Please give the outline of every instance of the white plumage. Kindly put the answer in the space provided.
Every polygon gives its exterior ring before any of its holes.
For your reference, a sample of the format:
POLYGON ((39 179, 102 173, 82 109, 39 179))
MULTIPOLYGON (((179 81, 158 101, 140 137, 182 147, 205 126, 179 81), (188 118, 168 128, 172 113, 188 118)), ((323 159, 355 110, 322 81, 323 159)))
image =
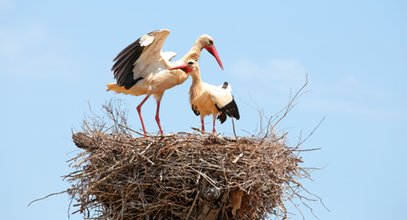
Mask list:
POLYGON ((171 68, 190 59, 197 61, 200 57, 202 49, 205 49, 213 55, 223 70, 223 66, 216 49, 213 40, 210 36, 205 34, 200 36, 196 41, 188 53, 181 59, 175 62, 169 61, 177 54, 174 52, 163 52, 162 48, 165 41, 170 32, 167 28, 146 34, 138 39, 120 52, 114 60, 115 62, 112 68, 116 82, 107 85, 107 90, 111 90, 119 93, 137 95, 147 95, 137 107, 138 112, 144 133, 146 135, 146 131, 141 113, 141 107, 152 94, 157 101, 157 106, 155 118, 161 134, 163 134, 160 122, 159 114, 160 102, 165 90, 169 89, 184 82, 189 76, 180 70, 168 70, 171 68))
POLYGON ((217 117, 222 123, 226 120, 226 116, 233 117, 239 119, 240 117, 238 109, 231 92, 231 86, 226 82, 220 86, 216 86, 203 82, 201 79, 199 66, 197 62, 193 60, 190 60, 185 63, 179 66, 172 68, 172 70, 181 69, 192 76, 192 83, 190 89, 190 101, 191 107, 193 111, 196 115, 200 115, 201 121, 201 128, 203 133, 205 130, 204 121, 204 117, 208 115, 213 115, 213 133, 216 133, 215 123, 217 117))
POLYGON ((231 93, 231 86, 229 85, 225 88, 223 88, 223 84, 219 86, 215 86, 208 84, 205 83, 207 88, 205 89, 208 91, 210 91, 210 96, 213 102, 220 108, 221 108, 225 107, 228 103, 232 102, 233 98, 232 94, 231 93))

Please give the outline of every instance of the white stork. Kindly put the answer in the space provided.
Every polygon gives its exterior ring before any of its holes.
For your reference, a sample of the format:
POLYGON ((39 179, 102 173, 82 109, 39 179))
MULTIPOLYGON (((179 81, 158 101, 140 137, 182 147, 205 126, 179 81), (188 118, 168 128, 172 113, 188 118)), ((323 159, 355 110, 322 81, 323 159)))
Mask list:
POLYGON ((184 82, 189 76, 180 70, 168 70, 171 68, 191 59, 197 61, 200 57, 202 49, 205 49, 214 56, 221 68, 223 69, 223 65, 220 59, 212 38, 207 33, 200 36, 186 55, 178 61, 174 62, 169 61, 176 55, 174 52, 163 52, 162 48, 165 41, 170 32, 168 29, 162 29, 147 34, 138 39, 120 52, 114 60, 115 62, 112 69, 116 83, 111 83, 107 85, 107 91, 111 90, 119 93, 135 95, 146 95, 145 97, 137 107, 137 111, 140 118, 145 137, 147 134, 141 112, 141 107, 152 94, 157 101, 157 105, 155 118, 161 134, 163 134, 162 128, 160 122, 159 112, 161 99, 165 91, 184 82))
POLYGON ((239 113, 238 108, 231 92, 231 87, 226 81, 220 86, 216 86, 206 83, 201 80, 199 65, 196 61, 191 59, 185 63, 179 66, 171 68, 171 70, 181 69, 186 73, 192 75, 192 84, 189 91, 191 108, 196 115, 200 115, 201 121, 202 132, 205 132, 204 121, 204 116, 212 114, 213 118, 213 129, 212 131, 215 135, 216 131, 215 125, 216 118, 220 120, 221 123, 225 122, 227 117, 225 116, 233 117, 239 120, 240 116, 239 113))

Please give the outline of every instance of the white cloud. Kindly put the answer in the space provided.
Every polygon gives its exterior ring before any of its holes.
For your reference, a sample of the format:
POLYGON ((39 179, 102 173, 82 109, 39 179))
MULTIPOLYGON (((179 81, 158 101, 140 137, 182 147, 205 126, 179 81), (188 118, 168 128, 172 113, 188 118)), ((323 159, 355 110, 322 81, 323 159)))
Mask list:
POLYGON ((46 35, 45 29, 41 26, 36 24, 29 24, 22 27, 0 27, 0 56, 7 59, 11 59, 15 58, 19 56, 31 47, 42 42, 44 42, 46 35))
MULTIPOLYGON (((393 103, 397 102, 396 98, 388 94, 382 88, 368 84, 366 81, 359 79, 356 74, 346 74, 334 76, 324 77, 324 82, 317 74, 330 74, 324 73, 310 72, 309 83, 306 90, 312 91, 299 100, 300 105, 313 112, 317 112, 323 114, 331 114, 352 116, 364 118, 378 118, 389 119, 406 118, 404 113, 397 109, 393 103)), ((241 88, 249 90, 250 93, 255 95, 255 99, 262 100, 287 100, 290 91, 300 87, 305 82, 305 76, 308 72, 306 67, 300 60, 292 59, 271 59, 264 63, 256 63, 252 61, 244 59, 239 59, 232 67, 232 74, 239 79, 241 88)))
POLYGON ((313 87, 311 88, 312 92, 309 99, 303 105, 308 109, 314 111, 319 111, 328 114, 339 114, 368 119, 406 119, 405 114, 396 107, 398 105, 396 100, 397 98, 388 93, 382 88, 369 84, 355 75, 344 75, 336 81, 324 82, 318 81, 318 78, 314 77, 313 87))
POLYGON ((272 59, 264 63, 260 64, 244 59, 240 59, 233 65, 232 69, 233 73, 241 77, 262 80, 296 81, 296 82, 304 80, 304 76, 307 72, 306 68, 302 64, 300 61, 293 59, 272 59))
POLYGON ((293 59, 271 59, 263 63, 259 63, 246 59, 240 59, 232 64, 230 70, 231 70, 230 74, 235 78, 234 84, 241 88, 239 92, 249 93, 251 98, 258 100, 263 100, 265 99, 270 100, 276 104, 279 102, 286 102, 290 92, 290 89, 296 89, 303 85, 305 81, 307 70, 305 66, 299 60, 293 59))
POLYGON ((69 62, 68 55, 61 52, 62 44, 58 44, 58 40, 49 33, 45 26, 40 23, 31 22, 16 26, 8 27, 0 27, 0 59, 1 71, 13 76, 40 76, 61 75, 75 68, 69 62), (57 44, 59 47, 52 46, 57 44))

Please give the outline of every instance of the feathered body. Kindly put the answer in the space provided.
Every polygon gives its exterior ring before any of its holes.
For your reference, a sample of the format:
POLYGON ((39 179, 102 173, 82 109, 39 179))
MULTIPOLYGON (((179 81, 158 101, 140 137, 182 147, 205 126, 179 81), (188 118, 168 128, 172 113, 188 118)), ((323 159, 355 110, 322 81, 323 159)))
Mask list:
POLYGON ((215 124, 216 117, 222 123, 226 121, 226 116, 233 117, 239 120, 240 115, 235 101, 231 92, 231 86, 226 82, 222 85, 216 86, 203 82, 201 78, 199 66, 197 62, 193 60, 189 60, 187 63, 178 67, 175 67, 175 69, 181 69, 186 72, 190 74, 192 78, 192 83, 189 91, 191 108, 196 115, 201 117, 202 131, 205 131, 204 124, 204 117, 208 115, 213 115, 213 132, 216 133, 215 124))
POLYGON ((153 95, 156 100, 161 100, 165 90, 169 89, 177 85, 179 85, 186 81, 189 76, 182 71, 173 70, 171 71, 167 70, 159 72, 155 74, 149 74, 144 78, 142 83, 137 84, 129 89, 126 89, 125 86, 120 86, 114 83, 107 84, 108 89, 122 94, 138 96, 141 95, 153 95))
POLYGON ((188 53, 180 60, 172 63, 171 60, 176 54, 173 52, 163 52, 162 48, 165 41, 170 32, 166 29, 156 31, 151 32, 141 37, 121 51, 114 60, 115 62, 112 68, 116 82, 107 85, 107 90, 119 93, 133 95, 137 96, 142 95, 147 95, 137 107, 137 109, 145 136, 146 131, 141 113, 141 107, 148 98, 153 95, 157 101, 156 120, 161 134, 163 134, 160 123, 159 112, 160 102, 165 90, 169 89, 184 82, 189 76, 180 70, 169 70, 173 67, 190 59, 197 61, 200 57, 202 49, 205 49, 213 55, 222 69, 223 67, 211 37, 205 34, 200 36, 196 41, 188 53))

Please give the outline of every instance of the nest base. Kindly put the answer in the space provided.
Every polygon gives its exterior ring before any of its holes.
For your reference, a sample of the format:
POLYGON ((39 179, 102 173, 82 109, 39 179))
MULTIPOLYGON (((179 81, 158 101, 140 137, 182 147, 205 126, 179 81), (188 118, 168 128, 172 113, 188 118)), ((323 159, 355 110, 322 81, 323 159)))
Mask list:
POLYGON ((283 141, 270 138, 260 140, 255 138, 244 138, 234 139, 223 137, 190 133, 180 133, 164 136, 135 138, 124 134, 109 134, 101 132, 79 133, 72 135, 75 145, 84 150, 69 162, 75 171, 65 177, 72 185, 67 191, 76 202, 77 211, 84 214, 85 218, 104 219, 194 219, 198 220, 235 219, 265 219, 269 214, 285 218, 284 198, 291 185, 297 183, 296 179, 301 178, 302 168, 298 165, 302 160, 283 141))

